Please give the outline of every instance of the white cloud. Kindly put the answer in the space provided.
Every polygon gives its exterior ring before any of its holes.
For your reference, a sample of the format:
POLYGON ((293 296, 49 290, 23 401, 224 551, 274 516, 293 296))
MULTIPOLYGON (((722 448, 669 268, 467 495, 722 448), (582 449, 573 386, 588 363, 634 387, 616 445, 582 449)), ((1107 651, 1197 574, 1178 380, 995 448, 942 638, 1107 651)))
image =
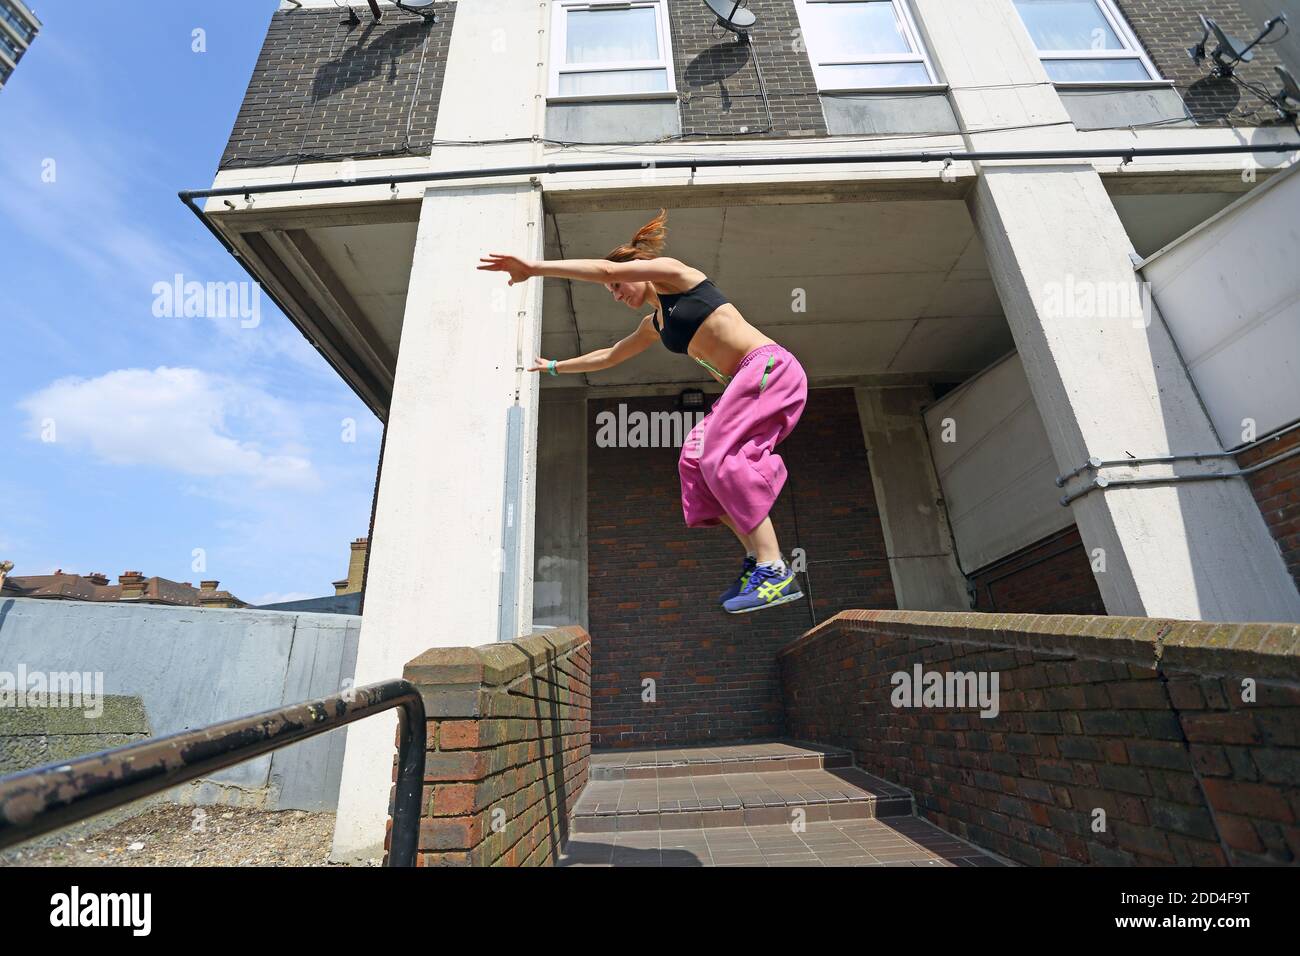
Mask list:
POLYGON ((155 467, 198 478, 250 480, 257 487, 314 487, 320 481, 300 442, 300 425, 295 410, 259 389, 196 369, 162 367, 155 369, 121 369, 92 379, 62 378, 21 401, 18 407, 29 415, 29 436, 38 441, 53 439, 53 446, 88 451, 98 460, 112 465, 155 467))

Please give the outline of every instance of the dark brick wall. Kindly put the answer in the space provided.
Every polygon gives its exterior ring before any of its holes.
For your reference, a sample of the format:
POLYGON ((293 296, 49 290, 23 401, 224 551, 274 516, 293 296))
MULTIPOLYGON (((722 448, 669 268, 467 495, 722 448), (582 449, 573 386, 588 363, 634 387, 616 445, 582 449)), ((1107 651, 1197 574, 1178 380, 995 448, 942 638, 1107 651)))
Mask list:
POLYGON ((918 811, 948 831, 1026 865, 1211 865, 1297 862, 1300 858, 1300 646, 1298 625, 1222 624, 1135 618, 851 611, 794 644, 781 657, 789 732, 793 737, 850 748, 859 767, 913 790, 918 811), (925 672, 998 673, 1000 713, 984 719, 975 708, 893 706, 894 675, 920 664, 925 672), (1243 699, 1243 678, 1254 681, 1254 700, 1243 699))
POLYGON ((1087 553, 1076 526, 1030 545, 1004 560, 970 575, 970 582, 977 590, 975 609, 983 612, 1106 615, 1106 611, 1087 553))
MULTIPOLYGON (((276 11, 220 166, 225 168, 429 152, 457 4, 438 3, 438 23, 428 27, 415 18, 393 13, 375 26, 363 8, 361 25, 347 28, 336 8, 276 11)), ((808 55, 800 42, 798 15, 791 0, 751 0, 750 8, 760 17, 749 47, 718 28, 704 3, 675 1, 668 5, 684 138, 827 136, 827 128, 808 55), (753 57, 761 63, 771 114, 763 104, 753 57)), ((1237 36, 1252 37, 1259 27, 1236 0, 1206 0, 1197 7, 1166 0, 1117 0, 1163 77, 1176 81, 1197 123, 1209 125, 1257 125, 1276 121, 1275 113, 1228 81, 1211 81, 1185 54, 1198 35, 1197 12, 1204 11, 1237 36), (1258 115, 1238 116, 1240 106, 1258 115)), ((1271 67, 1280 62, 1274 51, 1262 46, 1242 75, 1270 89, 1278 85, 1271 67)))
MULTIPOLYGON (((1263 25, 1248 15, 1236 0, 1201 0, 1191 3, 1174 0, 1116 0, 1163 78, 1176 83, 1190 112, 1198 124, 1216 126, 1239 125, 1254 126, 1277 122, 1277 113, 1252 94, 1243 91, 1230 80, 1212 80, 1208 78, 1208 66, 1194 64, 1186 51, 1199 40, 1202 32, 1197 14, 1203 14, 1212 19, 1229 34, 1247 42, 1257 35, 1263 25), (1238 116, 1240 107, 1253 114, 1258 109, 1258 115, 1238 116)), ((1240 68, 1242 78, 1273 92, 1281 87, 1273 68, 1282 61, 1266 46, 1259 46, 1253 63, 1240 68)))
POLYGON ((406 665, 402 676, 419 687, 427 715, 427 745, 417 866, 553 866, 566 837, 570 811, 587 780, 590 751, 590 639, 580 627, 566 627, 504 643, 473 647, 433 647, 406 665))
POLYGON ((391 12, 377 25, 363 7, 360 25, 348 27, 340 9, 301 9, 275 12, 219 168, 334 160, 429 151, 453 26, 455 3, 436 4, 437 23, 430 25, 413 16, 391 12))
POLYGON ((753 50, 736 42, 735 36, 716 26, 716 18, 701 0, 674 0, 669 4, 676 80, 681 99, 682 132, 686 137, 764 133, 770 125, 752 56, 758 57, 771 109, 770 136, 826 136, 827 130, 808 54, 796 42, 800 23, 792 0, 750 0, 749 9, 759 17, 751 36, 753 50))
MULTIPOLYGON (((721 611, 715 599, 738 574, 742 553, 728 529, 687 529, 683 523, 676 466, 679 449, 600 448, 595 445, 595 417, 603 410, 617 411, 618 400, 589 401, 588 502, 589 615, 593 660, 593 746, 604 747, 746 739, 779 735, 784 728, 776 650, 811 626, 810 606, 819 622, 848 607, 895 607, 895 601, 853 392, 847 389, 813 390, 802 421, 780 449, 791 476, 772 514, 788 561, 794 548, 803 547, 810 562, 803 589, 814 598, 768 611, 734 617, 721 611), (642 702, 642 679, 656 680, 656 701, 642 702)), ((629 409, 671 410, 672 399, 628 399, 629 409)))
MULTIPOLYGON (((1270 531, 1282 552, 1283 558, 1296 583, 1300 588, 1300 454, 1287 460, 1279 462, 1251 475, 1247 480, 1270 531)), ((1246 468, 1300 447, 1300 428, 1280 437, 1271 439, 1236 457, 1239 467, 1246 468)))

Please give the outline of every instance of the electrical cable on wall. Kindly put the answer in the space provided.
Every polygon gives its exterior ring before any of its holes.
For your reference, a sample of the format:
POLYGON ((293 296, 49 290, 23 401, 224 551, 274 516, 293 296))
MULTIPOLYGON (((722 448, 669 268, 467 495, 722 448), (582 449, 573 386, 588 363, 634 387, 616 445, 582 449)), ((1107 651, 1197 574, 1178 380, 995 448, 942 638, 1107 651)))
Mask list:
POLYGON ((412 151, 410 139, 412 129, 414 110, 422 83, 423 72, 427 51, 430 31, 425 29, 421 50, 421 54, 417 70, 416 79, 408 107, 407 117, 403 141, 403 151, 408 152, 412 151))
MULTIPOLYGON (((379 150, 349 152, 349 157, 355 159, 374 159, 413 154, 426 155, 425 151, 440 146, 494 146, 537 142, 563 150, 580 149, 584 152, 623 155, 618 149, 664 145, 695 137, 724 138, 754 134, 720 133, 689 133, 663 137, 654 140, 590 142, 556 140, 543 137, 510 137, 482 140, 433 140, 411 147, 411 151, 379 150)), ((839 144, 861 143, 868 144, 918 140, 929 140, 958 134, 954 133, 905 133, 874 136, 828 136, 807 138, 819 142, 824 141, 839 144)), ((238 164, 238 168, 258 168, 299 163, 337 161, 338 153, 326 154, 285 154, 238 164)), ((985 134, 1062 127, 1064 122, 1053 122, 970 129, 968 134, 985 134)), ((1170 118, 1143 123, 1097 129, 1090 132, 1154 129, 1185 123, 1185 118, 1170 118)), ((677 154, 663 158, 689 159, 693 156, 677 154)))

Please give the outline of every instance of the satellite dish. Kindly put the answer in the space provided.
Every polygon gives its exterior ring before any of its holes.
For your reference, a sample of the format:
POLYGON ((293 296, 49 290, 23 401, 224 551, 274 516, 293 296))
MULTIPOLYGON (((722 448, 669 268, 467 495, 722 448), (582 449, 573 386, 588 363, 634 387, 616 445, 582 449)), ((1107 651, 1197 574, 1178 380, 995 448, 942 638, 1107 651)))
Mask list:
POLYGON ((1300 105, 1300 84, 1289 70, 1282 66, 1274 66, 1275 71, 1283 82, 1283 88, 1282 95, 1286 98, 1300 105))
POLYGON ((1282 115, 1289 118, 1293 118, 1300 114, 1300 84, 1289 70, 1282 66, 1274 66, 1275 71, 1283 82, 1283 88, 1275 98, 1275 104, 1282 115))
POLYGON ((395 0, 395 5, 400 9, 417 14, 431 21, 435 19, 435 15, 432 8, 437 0, 395 0))
POLYGON ((716 16, 718 25, 746 40, 748 36, 748 30, 754 26, 757 20, 756 15, 745 7, 746 0, 705 0, 706 4, 716 16))
MULTIPOLYGON (((394 4, 397 8, 406 12, 418 15, 430 22, 434 22, 436 18, 432 8, 437 0, 394 0, 394 4)), ((377 0, 367 0, 374 22, 382 21, 383 13, 379 7, 377 0)), ((354 25, 360 22, 354 10, 349 6, 349 19, 345 22, 354 25)))
POLYGON ((1218 44, 1210 54, 1215 62, 1218 74, 1225 77, 1232 77, 1234 67, 1240 63, 1250 63, 1254 58, 1253 47, 1255 43, 1246 44, 1226 34, 1213 19, 1198 14, 1204 31, 1202 39, 1188 51, 1192 59, 1199 64, 1206 58, 1208 44, 1211 33, 1217 38, 1218 44))
POLYGON ((1219 40, 1219 47, 1213 52, 1216 60, 1226 53, 1235 62, 1249 62, 1254 59, 1254 53, 1250 50, 1250 46, 1228 35, 1212 20, 1204 18, 1206 23, 1219 40))

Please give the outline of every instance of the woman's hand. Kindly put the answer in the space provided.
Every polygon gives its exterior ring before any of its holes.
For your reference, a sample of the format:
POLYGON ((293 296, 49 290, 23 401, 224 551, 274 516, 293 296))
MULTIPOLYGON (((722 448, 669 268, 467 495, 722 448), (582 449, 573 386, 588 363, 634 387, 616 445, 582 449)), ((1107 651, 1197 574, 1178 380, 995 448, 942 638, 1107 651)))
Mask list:
POLYGON ((481 265, 476 268, 481 271, 507 272, 510 276, 509 285, 524 281, 536 274, 534 263, 514 256, 494 253, 480 259, 481 265))
POLYGON ((534 360, 532 365, 526 370, 530 372, 538 372, 547 371, 549 368, 550 361, 537 356, 534 360))

